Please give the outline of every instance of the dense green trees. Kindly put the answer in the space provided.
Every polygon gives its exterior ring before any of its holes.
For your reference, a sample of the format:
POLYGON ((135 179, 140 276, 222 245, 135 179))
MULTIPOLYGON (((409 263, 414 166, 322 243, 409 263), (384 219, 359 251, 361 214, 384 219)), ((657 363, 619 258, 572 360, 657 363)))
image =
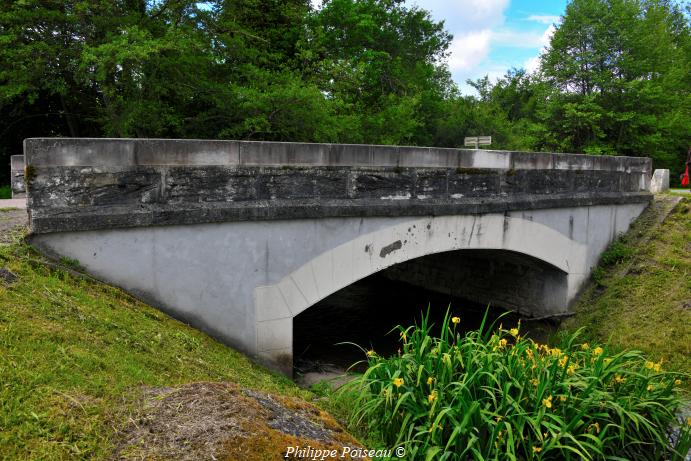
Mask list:
POLYGON ((442 23, 435 23, 426 11, 405 7, 402 0, 330 0, 325 3, 323 8, 310 16, 308 49, 319 57, 314 68, 318 70, 311 79, 324 91, 330 101, 339 101, 339 112, 345 114, 359 114, 351 141, 385 143, 428 143, 432 141, 429 134, 434 120, 439 116, 439 106, 452 86, 449 74, 445 67, 439 64, 446 56, 451 37, 444 29, 442 23))
POLYGON ((543 117, 547 136, 543 138, 543 147, 564 150, 572 149, 595 154, 651 155, 661 167, 674 167, 691 142, 691 122, 689 90, 691 86, 691 45, 687 20, 677 6, 663 0, 574 0, 568 6, 562 22, 553 37, 548 52, 544 55, 541 68, 544 80, 558 90, 551 93, 543 117))
POLYGON ((494 129, 501 147, 538 150, 579 152, 597 155, 628 155, 653 157, 655 168, 671 168, 673 181, 677 180, 691 141, 691 38, 689 31, 689 6, 684 13, 680 6, 668 0, 571 0, 541 61, 540 70, 534 75, 527 75, 522 71, 511 71, 494 85, 484 79, 474 83, 484 104, 506 117, 494 129))
MULTIPOLYGON (((219 0, 202 3, 188 0, 7 0, 0 4, 0 159, 21 151, 21 139, 32 136, 84 136, 222 138, 460 146, 467 135, 491 134, 497 148, 572 151, 600 154, 651 155, 658 166, 677 168, 691 140, 689 17, 668 0, 572 0, 535 75, 512 69, 496 84, 482 78, 474 83, 478 96, 462 96, 451 80, 445 61, 451 37, 427 12, 398 0, 327 0, 319 10, 312 9, 308 0, 219 0)), ((0 169, 0 181, 8 174, 0 169)))

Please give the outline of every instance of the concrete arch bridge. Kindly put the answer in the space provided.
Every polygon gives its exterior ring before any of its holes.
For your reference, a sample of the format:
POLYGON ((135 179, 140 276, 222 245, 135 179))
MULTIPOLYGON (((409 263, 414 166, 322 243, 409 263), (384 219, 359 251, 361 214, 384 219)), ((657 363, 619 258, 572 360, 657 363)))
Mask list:
POLYGON ((386 271, 387 277, 484 303, 497 301, 531 317, 566 313, 605 248, 619 233, 624 232, 649 203, 650 159, 643 158, 410 147, 195 140, 27 138, 24 148, 32 241, 47 252, 76 259, 93 275, 119 286, 241 350, 257 360, 290 375, 292 371, 294 317, 327 296, 374 273, 386 271))

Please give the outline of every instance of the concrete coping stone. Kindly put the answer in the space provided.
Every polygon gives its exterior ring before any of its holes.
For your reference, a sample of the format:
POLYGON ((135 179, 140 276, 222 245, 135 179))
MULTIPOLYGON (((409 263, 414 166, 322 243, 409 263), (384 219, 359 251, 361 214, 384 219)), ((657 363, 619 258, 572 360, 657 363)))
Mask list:
POLYGON ((669 191, 670 185, 670 169, 656 169, 653 174, 650 184, 650 192, 655 193, 663 193, 669 191))
POLYGON ((594 156, 578 154, 544 153, 426 147, 345 144, 330 144, 221 140, 147 139, 111 138, 29 138, 24 141, 26 164, 35 167, 88 166, 101 167, 170 165, 187 166, 211 165, 240 166, 348 166, 438 168, 597 170, 651 173, 652 159, 641 157, 607 156, 594 156))
POLYGON ((24 159, 24 155, 13 155, 10 157, 11 163, 10 161, 11 169, 12 170, 23 170, 25 164, 24 159))

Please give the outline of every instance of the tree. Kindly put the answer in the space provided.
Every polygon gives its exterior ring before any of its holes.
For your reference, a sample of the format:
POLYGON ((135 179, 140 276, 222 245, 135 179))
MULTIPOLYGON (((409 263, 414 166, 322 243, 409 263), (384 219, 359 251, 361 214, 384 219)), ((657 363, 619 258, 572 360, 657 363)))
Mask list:
MULTIPOLYGON (((309 0, 217 0, 206 2, 187 0, 22 0, 0 2, 0 159, 19 152, 23 138, 34 136, 81 136, 221 138, 317 142, 343 142, 462 146, 465 135, 492 134, 495 148, 570 151, 598 154, 650 155, 658 167, 671 167, 675 179, 691 140, 691 87, 689 15, 669 0, 571 0, 535 75, 514 68, 495 84, 486 78, 472 82, 480 97, 462 96, 452 81, 445 61, 452 36, 428 12, 399 0, 326 0, 318 11, 311 8, 309 0)), ((8 169, 0 169, 0 179, 7 179, 8 169)))
POLYGON ((381 143, 418 143, 431 140, 430 129, 432 119, 439 116, 438 106, 452 85, 448 71, 443 63, 451 38, 441 22, 432 21, 429 12, 414 7, 408 8, 402 0, 327 0, 321 9, 310 16, 309 33, 305 42, 306 55, 310 57, 314 74, 310 77, 328 97, 342 107, 361 115, 358 141, 381 143))
POLYGON ((204 2, 178 0, 156 1, 90 1, 24 0, 0 3, 0 114, 3 124, 1 153, 4 158, 20 150, 23 138, 31 136, 199 137, 212 138, 231 136, 240 138, 314 141, 334 138, 333 110, 315 84, 304 81, 300 74, 299 47, 309 6, 307 0, 265 1, 252 0, 204 2))
POLYGON ((560 149, 597 154, 650 155, 658 168, 673 168, 679 165, 683 154, 691 141, 689 110, 691 81, 689 63, 690 49, 688 20, 678 6, 666 0, 573 0, 569 4, 541 63, 542 76, 553 89, 542 111, 542 120, 546 127, 541 143, 545 148, 560 149))

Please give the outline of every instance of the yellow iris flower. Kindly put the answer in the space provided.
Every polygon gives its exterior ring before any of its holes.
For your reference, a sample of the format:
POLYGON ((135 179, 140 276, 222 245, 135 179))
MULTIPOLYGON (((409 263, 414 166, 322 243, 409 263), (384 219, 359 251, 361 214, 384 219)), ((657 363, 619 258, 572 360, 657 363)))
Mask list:
POLYGON ((546 399, 543 399, 542 401, 543 405, 547 408, 552 408, 552 396, 550 396, 546 399))

